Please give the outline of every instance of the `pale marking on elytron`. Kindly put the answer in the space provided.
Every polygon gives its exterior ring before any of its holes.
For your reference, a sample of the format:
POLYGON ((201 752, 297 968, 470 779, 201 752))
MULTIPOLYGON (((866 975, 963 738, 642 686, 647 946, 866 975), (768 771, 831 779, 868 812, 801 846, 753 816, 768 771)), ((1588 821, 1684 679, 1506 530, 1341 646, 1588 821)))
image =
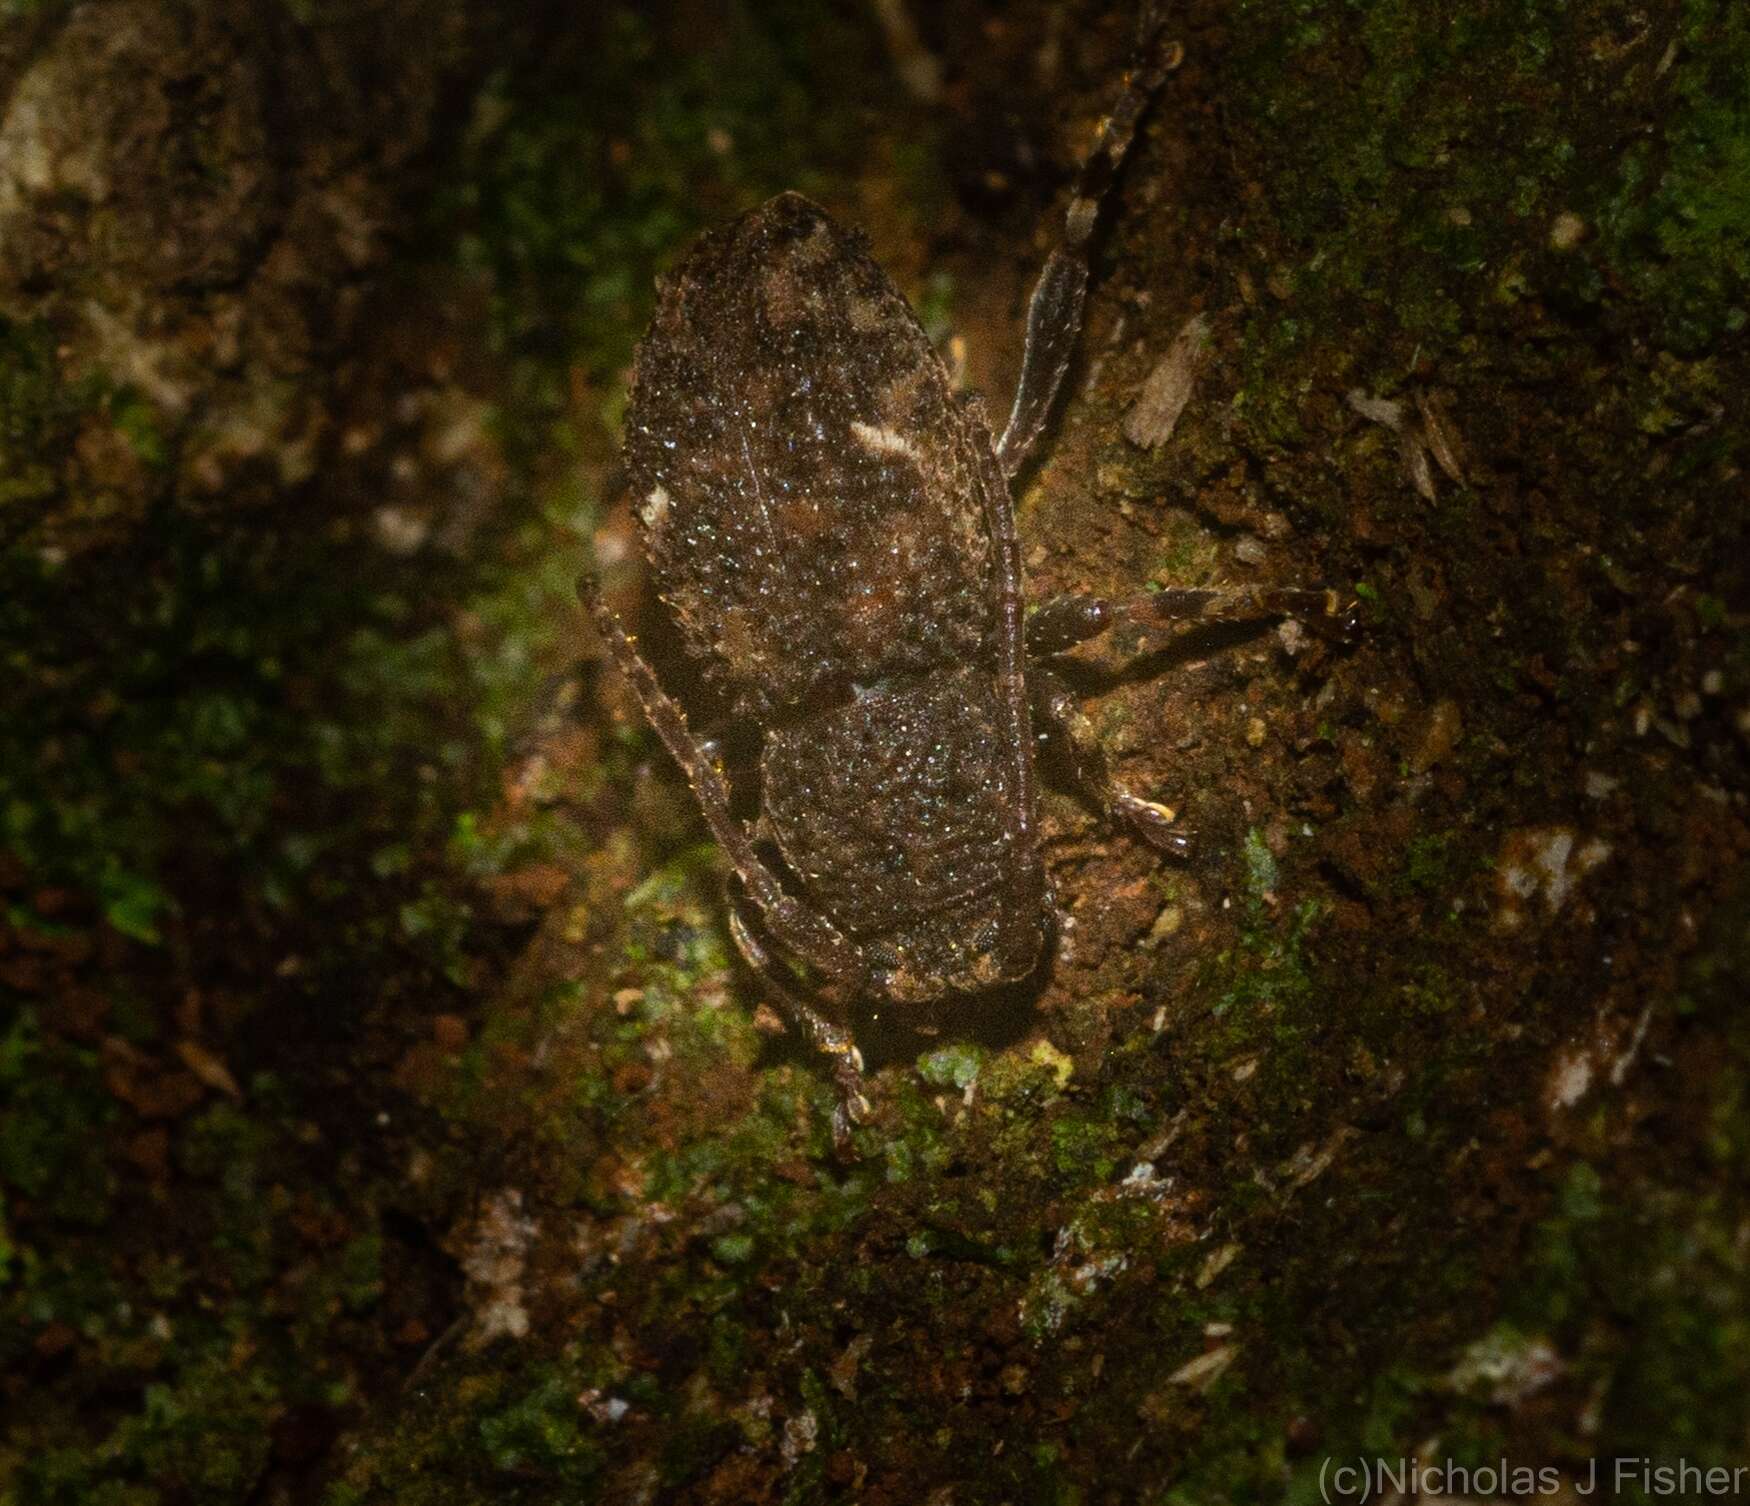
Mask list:
POLYGON ((890 428, 874 426, 859 420, 853 420, 850 426, 852 434, 866 449, 878 454, 902 455, 914 461, 920 459, 917 449, 906 436, 890 428))
POLYGON ((639 511, 641 519, 647 527, 654 528, 660 525, 668 514, 671 504, 670 495, 662 485, 658 484, 651 490, 639 511))

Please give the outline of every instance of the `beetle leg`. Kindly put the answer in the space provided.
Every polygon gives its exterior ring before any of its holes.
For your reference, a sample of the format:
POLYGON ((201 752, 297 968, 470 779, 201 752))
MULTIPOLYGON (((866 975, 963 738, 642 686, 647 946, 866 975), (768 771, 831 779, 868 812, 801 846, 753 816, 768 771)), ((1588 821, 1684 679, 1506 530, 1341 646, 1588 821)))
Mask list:
POLYGON ((1069 205, 1062 237, 1045 264, 1030 300, 1022 367, 1011 412, 996 451, 1005 474, 1013 476, 1025 459, 1043 427, 1072 356, 1079 335, 1089 267, 1088 249, 1101 203, 1110 190, 1131 141, 1140 114, 1165 77, 1184 58, 1181 44, 1161 41, 1162 23, 1156 15, 1146 20, 1136 57, 1092 150, 1082 164, 1069 205))
POLYGON ((1006 478, 989 439, 988 421, 982 399, 969 393, 962 408, 978 436, 984 518, 991 551, 990 569, 994 600, 995 689, 1001 714, 999 734, 1012 755, 1013 780, 1004 809, 1004 839, 1011 855, 1004 880, 1009 933, 997 944, 1006 950, 1023 948, 1037 939, 1036 920, 1047 882, 1038 844, 1037 774, 1035 766, 1026 650, 1022 563, 1013 506, 1006 478))
POLYGON ((1094 636, 1121 621, 1144 627, 1160 627, 1178 623, 1224 623, 1254 621, 1276 616, 1290 616, 1321 636, 1336 642, 1351 642, 1360 630, 1357 606, 1353 598, 1335 590, 1280 587, 1245 587, 1227 590, 1163 590, 1115 600, 1085 595, 1064 595, 1046 602, 1028 619, 1026 644, 1032 657, 1050 657, 1094 636))
POLYGON ((618 666, 631 682, 652 725, 686 775, 708 826, 747 892, 774 931, 813 966, 853 993, 873 992, 872 980, 854 944, 825 918, 790 895, 760 857, 746 828, 731 815, 729 787, 725 776, 691 732, 682 708, 666 693, 588 576, 579 582, 579 594, 593 612, 598 627, 618 666))
POLYGON ((1192 840, 1175 824, 1175 812, 1169 807, 1136 795, 1111 775, 1105 752, 1092 726, 1071 691, 1056 674, 1037 667, 1029 675, 1036 715, 1043 726, 1063 741, 1072 756, 1075 778, 1084 791, 1110 812, 1126 821, 1155 849, 1186 859, 1192 854, 1192 840))
POLYGON ((748 912, 749 902, 745 891, 734 880, 725 886, 731 937, 745 962, 774 996, 812 1048, 831 1059, 838 1096, 832 1122, 835 1147, 842 1159, 851 1157, 850 1129, 867 1117, 871 1109, 863 1090, 863 1059, 849 1030, 830 1020, 813 1007, 783 977, 779 966, 757 934, 759 919, 748 912))

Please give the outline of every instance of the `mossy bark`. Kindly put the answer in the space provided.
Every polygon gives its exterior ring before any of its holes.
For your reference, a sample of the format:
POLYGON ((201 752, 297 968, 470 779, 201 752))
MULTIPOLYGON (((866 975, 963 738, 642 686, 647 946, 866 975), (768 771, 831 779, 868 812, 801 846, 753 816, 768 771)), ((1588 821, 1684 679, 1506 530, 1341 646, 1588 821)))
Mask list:
POLYGON ((466 3, 208 8, 128 1, 15 15, 0 33, 0 529, 10 724, 0 731, 0 1123, 0 1500, 1151 1501, 1316 1498, 1336 1466, 1420 1459, 1450 1493, 1536 1494, 1599 1483, 1651 1500, 1661 1466, 1748 1467, 1750 1132, 1746 308, 1750 308, 1750 24, 1728 4, 1195 3, 1178 16, 1188 56, 1149 116, 1105 235, 1083 354, 1045 456, 1018 490, 1024 554, 1038 592, 1241 581, 1354 583, 1368 624, 1352 649, 1270 631, 1097 645, 1067 667, 1127 780, 1180 806, 1200 852, 1171 867, 1067 795, 1047 800, 1047 853, 1067 924, 1040 985, 923 1017, 865 1020, 875 1113, 848 1168, 829 1151, 830 1084, 730 961, 709 850, 685 794, 587 634, 569 585, 593 548, 626 612, 645 611, 614 471, 614 426, 651 276, 702 225, 793 186, 857 224, 973 381, 1003 391, 1054 185, 1095 122, 1130 33, 1123 6, 918 7, 903 92, 872 13, 766 0, 535 16, 516 33, 466 3), (1192 397, 1168 440, 1145 450, 1122 437, 1127 408, 1194 313, 1209 329, 1192 397))

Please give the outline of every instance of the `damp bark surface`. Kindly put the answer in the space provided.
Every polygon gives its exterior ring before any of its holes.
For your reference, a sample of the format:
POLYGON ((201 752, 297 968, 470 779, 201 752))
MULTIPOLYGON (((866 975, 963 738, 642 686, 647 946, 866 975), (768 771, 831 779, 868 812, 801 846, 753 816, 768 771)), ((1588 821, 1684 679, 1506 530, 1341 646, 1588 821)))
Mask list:
POLYGON ((25 1503, 1305 1500, 1420 1459, 1424 1493, 1529 1496, 1601 1480, 1630 1500, 1666 1496, 1657 1468, 1750 1468, 1742 1395, 1750 1381, 1750 897, 1746 325, 1750 320, 1750 21, 1732 4, 1188 4, 1174 16, 1186 57, 1145 120, 1101 234, 1081 354, 1016 505, 1031 594, 1333 582, 1360 597, 1365 631, 1346 647, 1277 626, 1114 633, 1064 666, 1118 774, 1197 834, 1190 862, 1166 859, 1068 793, 1044 797, 1044 856, 1063 916, 1049 968, 1029 985, 861 1018, 871 1110, 848 1165, 831 1148, 832 1083, 732 956, 716 849, 572 594, 586 559, 650 656, 686 688, 688 657, 646 590, 618 449, 626 379, 655 278, 703 230, 791 188, 862 229, 956 378, 1004 403, 1017 371, 1025 293, 1129 46, 1134 16, 1109 4, 909 7, 714 0, 519 19, 464 3, 211 5, 0 6, 0 1499, 25 1503))

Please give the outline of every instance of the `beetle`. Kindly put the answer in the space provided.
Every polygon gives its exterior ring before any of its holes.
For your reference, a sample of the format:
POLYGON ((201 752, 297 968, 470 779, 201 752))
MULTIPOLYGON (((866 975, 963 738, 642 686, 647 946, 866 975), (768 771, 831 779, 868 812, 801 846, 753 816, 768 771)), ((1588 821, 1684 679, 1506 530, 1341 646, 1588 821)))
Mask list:
POLYGON ((853 1002, 925 1003, 1030 978, 1044 957, 1055 911, 1040 844, 1035 724, 1061 733, 1080 783, 1159 850, 1182 855, 1188 847, 1168 808, 1119 785, 1069 691, 1040 662, 1122 620, 1151 624, 1294 613, 1344 631, 1346 609, 1336 593, 1306 590, 1158 591, 1127 600, 1061 596, 1027 616, 1010 483, 1042 432, 1079 336, 1094 225, 1146 104, 1184 53, 1153 18, 1076 182, 1061 235, 1030 297, 1020 380, 1000 436, 978 395, 957 393, 911 308, 855 235, 803 196, 788 192, 703 237, 660 288, 656 313, 636 355, 626 418, 625 459, 651 575, 689 653, 738 718, 760 730, 757 817, 732 815, 732 783, 714 745, 701 739, 590 580, 579 583, 606 644, 686 778, 730 868, 728 919, 734 944, 812 1044, 836 1064, 838 1145, 867 1111, 860 1054, 843 1015, 853 1002))

